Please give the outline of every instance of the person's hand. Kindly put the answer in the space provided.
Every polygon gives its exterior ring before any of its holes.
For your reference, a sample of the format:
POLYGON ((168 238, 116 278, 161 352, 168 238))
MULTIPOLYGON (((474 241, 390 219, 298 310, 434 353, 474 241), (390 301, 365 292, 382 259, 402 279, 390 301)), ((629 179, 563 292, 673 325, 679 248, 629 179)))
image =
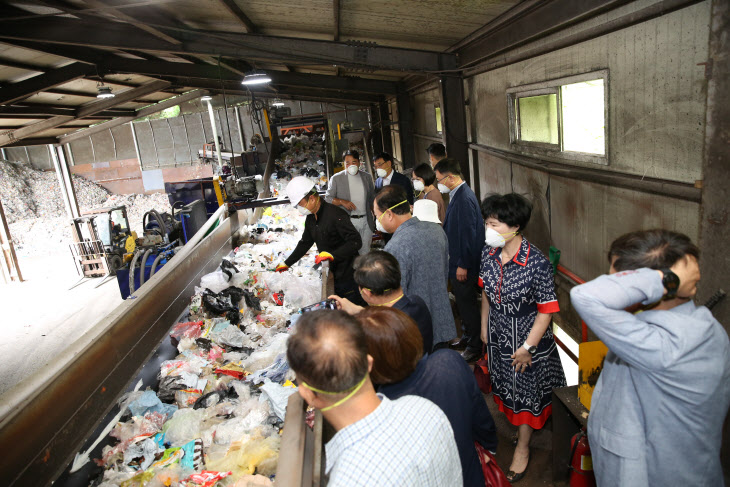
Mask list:
POLYGON ((281 263, 276 267, 275 271, 279 273, 287 271, 289 268, 290 267, 283 263, 281 263))
POLYGON ((324 261, 332 261, 335 259, 334 258, 330 253, 326 252, 321 252, 316 256, 315 260, 315 264, 319 264, 324 261))
POLYGON ((355 205, 350 201, 342 199, 337 199, 339 206, 340 206, 347 210, 352 211, 357 209, 355 205))
POLYGON ((511 357, 513 360, 511 365, 514 367, 516 372, 520 373, 524 373, 528 366, 532 366, 532 356, 524 347, 520 346, 518 350, 511 357))
POLYGON ((467 280, 467 269, 459 267, 457 267, 456 276, 457 280, 463 282, 467 280))
POLYGON ((332 299, 336 301, 338 311, 339 309, 351 315, 355 315, 364 309, 364 308, 360 306, 353 303, 346 298, 342 298, 336 295, 328 296, 328 299, 332 299))
POLYGON ((484 345, 488 344, 488 335, 489 337, 488 330, 488 326, 482 324, 481 329, 480 336, 481 340, 484 344, 484 345))

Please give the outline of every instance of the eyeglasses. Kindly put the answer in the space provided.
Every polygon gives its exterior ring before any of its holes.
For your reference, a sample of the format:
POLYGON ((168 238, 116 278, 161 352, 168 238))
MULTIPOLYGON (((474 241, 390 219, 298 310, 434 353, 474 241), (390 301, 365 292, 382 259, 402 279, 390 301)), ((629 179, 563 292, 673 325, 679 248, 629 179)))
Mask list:
POLYGON ((380 168, 385 165, 391 161, 383 161, 379 163, 377 162, 375 162, 373 163, 376 168, 380 168))
POLYGON ((437 183, 440 183, 446 179, 452 176, 453 175, 447 175, 442 178, 437 180, 437 183))

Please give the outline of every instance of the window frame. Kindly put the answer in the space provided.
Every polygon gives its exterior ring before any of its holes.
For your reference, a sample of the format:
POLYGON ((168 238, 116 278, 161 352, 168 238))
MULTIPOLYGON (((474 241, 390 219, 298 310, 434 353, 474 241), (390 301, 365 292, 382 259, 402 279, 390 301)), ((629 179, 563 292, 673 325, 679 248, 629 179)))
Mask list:
POLYGON ((521 152, 528 152, 568 162, 584 162, 602 165, 609 165, 610 158, 609 145, 609 74, 608 69, 603 69, 586 73, 508 88, 506 92, 509 125, 510 147, 521 152), (571 151, 564 151, 562 103, 561 86, 594 80, 603 79, 604 95, 604 154, 600 155, 585 152, 571 151), (558 144, 554 144, 521 140, 520 133, 518 100, 522 98, 556 93, 557 99, 558 144))

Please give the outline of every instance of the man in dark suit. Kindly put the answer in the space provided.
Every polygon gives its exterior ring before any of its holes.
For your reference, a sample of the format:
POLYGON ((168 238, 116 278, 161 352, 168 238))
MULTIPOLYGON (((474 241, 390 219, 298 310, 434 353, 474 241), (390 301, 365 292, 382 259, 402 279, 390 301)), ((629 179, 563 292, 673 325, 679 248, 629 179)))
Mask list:
POLYGON ((462 355, 468 362, 478 358, 481 353, 482 345, 480 337, 481 323, 480 311, 478 303, 478 276, 480 265, 481 252, 485 244, 485 228, 478 198, 463 180, 459 163, 454 158, 447 158, 438 162, 434 168, 439 190, 443 193, 449 193, 450 199, 446 212, 443 228, 447 235, 449 246, 449 280, 461 318, 463 333, 462 341, 466 341, 466 349, 462 355))
POLYGON ((393 158, 390 154, 384 152, 375 156, 373 163, 378 177, 375 183, 375 187, 376 191, 385 186, 392 184, 399 185, 405 189, 408 202, 411 206, 414 201, 414 192, 410 178, 396 171, 395 172, 393 158))

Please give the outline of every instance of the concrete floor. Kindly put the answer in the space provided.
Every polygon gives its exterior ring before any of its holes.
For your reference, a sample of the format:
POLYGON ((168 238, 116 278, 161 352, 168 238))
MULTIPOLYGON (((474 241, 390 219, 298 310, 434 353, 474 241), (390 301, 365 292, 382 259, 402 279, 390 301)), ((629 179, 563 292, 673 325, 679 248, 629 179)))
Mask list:
POLYGON ((87 279, 73 289, 69 289, 81 279, 76 272, 70 253, 64 253, 55 256, 27 257, 19 256, 19 263, 25 282, 6 285, 0 284, 0 309, 2 313, 2 339, 0 345, 0 396, 27 377, 40 370, 61 350, 67 346, 122 302, 115 277, 97 288, 103 278, 87 279))

